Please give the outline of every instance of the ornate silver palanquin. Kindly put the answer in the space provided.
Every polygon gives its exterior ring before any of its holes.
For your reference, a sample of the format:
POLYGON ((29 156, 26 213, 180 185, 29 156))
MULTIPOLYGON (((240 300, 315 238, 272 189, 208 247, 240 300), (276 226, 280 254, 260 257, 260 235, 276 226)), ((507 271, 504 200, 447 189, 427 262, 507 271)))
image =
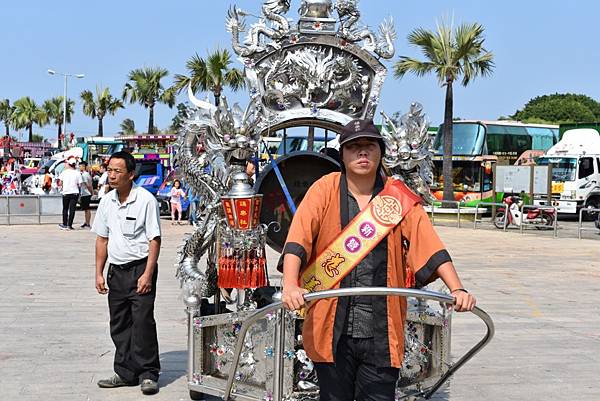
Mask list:
MULTIPOLYGON (((223 208, 225 198, 254 197, 254 191, 245 178, 245 162, 255 153, 262 136, 281 124, 293 125, 295 121, 323 122, 340 128, 355 118, 374 118, 387 70, 380 60, 393 58, 396 33, 391 19, 382 23, 377 34, 359 25, 360 15, 356 0, 304 0, 300 2, 298 22, 293 24, 286 15, 291 5, 289 0, 267 0, 263 4, 258 20, 249 26, 245 20, 253 15, 234 6, 229 9, 226 26, 232 37, 232 48, 243 64, 250 98, 248 106, 244 109, 237 105, 230 107, 225 97, 217 107, 199 99, 188 89, 190 101, 197 107, 181 130, 176 163, 187 183, 200 198, 201 213, 198 226, 185 241, 178 254, 175 273, 181 282, 189 317, 188 344, 190 356, 188 363, 188 381, 190 391, 220 395, 226 380, 240 323, 256 305, 239 292, 236 312, 221 310, 220 297, 228 299, 232 294, 217 285, 223 258, 233 255, 264 255, 265 238, 270 222, 261 222, 243 230, 228 223, 227 207, 223 208), (201 300, 214 296, 215 314, 200 316, 201 300)), ((273 349, 275 341, 284 341, 283 361, 286 374, 283 380, 282 397, 288 399, 318 399, 318 386, 312 363, 303 351, 299 325, 303 322, 292 313, 286 313, 284 323, 287 327, 285 339, 277 339, 276 332, 281 318, 278 313, 259 322, 244 340, 244 348, 234 382, 235 397, 240 399, 272 401, 273 397, 273 373, 277 363, 273 349)), ((408 312, 406 330, 406 354, 398 389, 398 399, 410 389, 424 385, 442 375, 448 367, 449 353, 450 314, 448 310, 412 302, 408 312)), ((405 115, 392 119, 383 113, 382 133, 387 147, 383 163, 390 173, 402 179, 426 200, 430 200, 431 160, 428 126, 419 104, 412 104, 405 115)))

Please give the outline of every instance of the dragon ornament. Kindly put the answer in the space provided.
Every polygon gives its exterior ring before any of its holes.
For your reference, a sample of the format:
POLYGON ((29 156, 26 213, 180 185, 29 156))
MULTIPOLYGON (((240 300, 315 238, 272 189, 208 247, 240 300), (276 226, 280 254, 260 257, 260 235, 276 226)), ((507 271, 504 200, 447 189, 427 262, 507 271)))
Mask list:
POLYGON ((380 57, 386 59, 391 59, 395 53, 395 49, 394 42, 397 37, 392 17, 383 21, 379 27, 379 35, 376 36, 371 30, 366 27, 359 29, 356 26, 360 19, 361 14, 359 9, 357 0, 337 0, 335 6, 340 21, 340 25, 338 31, 338 35, 349 42, 354 43, 364 41, 363 48, 376 54, 380 57))
POLYGON ((433 167, 431 148, 431 138, 428 132, 429 125, 423 112, 423 107, 418 103, 412 103, 408 112, 399 118, 391 118, 381 111, 382 121, 381 133, 386 146, 386 153, 382 161, 384 166, 389 169, 393 174, 401 179, 415 192, 423 198, 426 202, 431 203, 434 199, 430 190, 433 177, 432 171, 433 167))
POLYGON ((250 57, 257 53, 265 52, 269 46, 275 49, 281 48, 278 41, 290 34, 290 25, 285 15, 289 10, 290 6, 290 0, 267 0, 262 7, 262 15, 257 23, 251 26, 244 43, 240 43, 240 34, 246 31, 246 26, 244 17, 252 15, 234 6, 228 12, 228 16, 226 20, 226 30, 232 34, 232 46, 237 55, 244 57, 250 57), (272 40, 268 43, 263 42, 265 37, 272 40), (272 22, 269 26, 265 21, 272 22))
MULTIPOLYGON (((260 111, 260 103, 257 97, 253 98, 247 108, 243 111, 236 103, 231 109, 224 97, 218 107, 196 98, 188 87, 188 96, 197 109, 187 120, 180 133, 177 145, 178 150, 175 161, 182 175, 194 194, 199 197, 199 210, 202 210, 197 227, 178 251, 176 270, 176 276, 180 279, 184 292, 184 297, 194 295, 201 297, 213 296, 217 290, 217 257, 219 242, 218 233, 231 237, 233 234, 224 222, 222 199, 235 183, 242 184, 246 176, 245 169, 247 160, 257 149, 260 138, 262 115, 260 111), (204 268, 200 267, 202 258, 206 258, 206 263, 202 263, 204 268)), ((257 239, 242 235, 240 239, 252 242, 256 245, 257 239)), ((263 241, 259 234, 258 242, 263 241)), ((253 229, 252 234, 257 234, 253 229)))

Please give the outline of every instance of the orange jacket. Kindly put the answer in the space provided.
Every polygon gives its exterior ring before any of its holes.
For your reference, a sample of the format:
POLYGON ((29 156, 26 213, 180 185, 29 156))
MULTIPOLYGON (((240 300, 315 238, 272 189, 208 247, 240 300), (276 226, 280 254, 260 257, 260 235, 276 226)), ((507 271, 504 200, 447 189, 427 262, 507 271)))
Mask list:
MULTIPOLYGON (((437 278, 435 271, 441 264, 451 260, 443 244, 434 230, 426 213, 420 203, 420 198, 406 187, 406 197, 401 200, 405 216, 401 222, 387 237, 387 274, 386 283, 375 284, 390 287, 403 288, 407 278, 416 280, 416 286, 421 287, 437 278)), ((340 173, 332 173, 321 178, 311 186, 300 204, 294 217, 287 238, 283 253, 294 253, 302 259, 302 270, 341 233, 340 202, 340 173)), ((344 305, 344 301, 334 298, 317 301, 308 308, 303 329, 303 337, 304 347, 309 357, 316 362, 334 362, 334 346, 339 338, 345 313, 337 313, 338 304, 344 305)), ((375 356, 378 366, 400 367, 404 353, 404 323, 406 316, 406 298, 389 296, 384 303, 383 298, 377 303, 374 299, 374 312, 376 316, 386 316, 386 319, 374 319, 376 337, 374 342, 376 345, 375 356)))

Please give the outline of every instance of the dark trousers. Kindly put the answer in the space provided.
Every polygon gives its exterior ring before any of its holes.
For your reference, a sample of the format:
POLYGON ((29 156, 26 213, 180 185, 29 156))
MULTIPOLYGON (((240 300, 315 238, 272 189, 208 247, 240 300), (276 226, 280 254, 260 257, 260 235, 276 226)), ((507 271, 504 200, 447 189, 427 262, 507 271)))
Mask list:
POLYGON ((67 194, 62 196, 63 204, 62 213, 63 221, 63 225, 70 227, 72 226, 75 214, 76 207, 79 195, 77 194, 67 194))
POLYGON ((140 296, 136 292, 138 279, 145 270, 146 262, 145 261, 126 269, 111 265, 108 271, 107 284, 109 288, 108 299, 110 318, 110 328, 111 336, 116 348, 114 363, 114 371, 124 380, 130 382, 146 379, 158 380, 160 368, 159 353, 156 326, 154 315, 154 304, 156 293, 157 269, 154 273, 151 292, 140 296))
POLYGON ((393 401, 395 397, 395 391, 396 383, 399 377, 399 369, 390 367, 378 367, 374 364, 373 355, 373 338, 363 339, 357 339, 342 335, 339 341, 334 363, 314 363, 320 389, 320 401, 393 401))

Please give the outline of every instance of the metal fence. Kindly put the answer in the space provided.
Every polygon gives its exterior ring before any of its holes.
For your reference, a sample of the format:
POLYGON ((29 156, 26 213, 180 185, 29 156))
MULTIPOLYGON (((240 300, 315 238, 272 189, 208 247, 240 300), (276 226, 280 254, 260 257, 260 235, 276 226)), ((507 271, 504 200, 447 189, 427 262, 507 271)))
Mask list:
POLYGON ((600 209, 596 208, 583 208, 579 210, 578 231, 578 239, 582 239, 582 234, 581 236, 582 231, 595 231, 599 229, 595 227, 592 228, 584 227, 583 226, 583 217, 584 213, 596 213, 600 212, 600 209))
POLYGON ((7 196, 0 196, 0 225, 29 224, 42 224, 47 222, 47 217, 53 217, 62 216, 62 196, 42 195, 9 195, 7 196))
MULTIPOLYGON (((477 229, 477 224, 483 222, 483 219, 478 219, 479 211, 481 208, 486 212, 488 207, 492 207, 492 224, 494 224, 495 217, 495 213, 493 211, 493 207, 495 206, 504 208, 504 210, 507 210, 507 206, 505 203, 485 202, 480 202, 479 204, 475 205, 475 209, 473 229, 477 229), (484 205, 484 207, 481 206, 484 205)), ((506 231, 507 225, 507 215, 508 214, 504 213, 503 222, 503 230, 506 231)))
POLYGON ((552 227, 553 229, 553 234, 554 238, 558 238, 558 230, 557 232, 558 224, 557 225, 558 217, 558 211, 557 207, 551 206, 524 205, 522 205, 520 210, 521 214, 521 220, 520 229, 521 235, 524 231, 524 227, 527 225, 533 225, 537 227, 536 223, 530 223, 525 221, 524 216, 525 209, 534 209, 542 211, 543 210, 552 210, 554 218, 552 227))
POLYGON ((431 210, 430 215, 431 223, 435 225, 435 212, 436 208, 439 209, 446 209, 441 205, 448 204, 452 204, 456 205, 456 220, 457 228, 461 228, 461 205, 464 206, 464 203, 459 201, 444 201, 440 202, 435 202, 430 205, 431 210), (438 204, 436 207, 436 203, 438 204))

